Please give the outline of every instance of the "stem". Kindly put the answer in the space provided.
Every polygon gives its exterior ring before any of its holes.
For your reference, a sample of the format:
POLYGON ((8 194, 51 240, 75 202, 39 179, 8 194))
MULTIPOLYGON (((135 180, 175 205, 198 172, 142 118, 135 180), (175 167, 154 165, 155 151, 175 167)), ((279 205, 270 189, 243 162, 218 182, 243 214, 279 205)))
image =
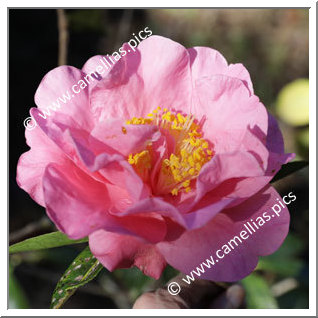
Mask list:
POLYGON ((58 25, 59 38, 58 59, 58 65, 65 65, 67 62, 67 46, 69 37, 68 30, 68 23, 66 14, 64 9, 57 9, 58 25))

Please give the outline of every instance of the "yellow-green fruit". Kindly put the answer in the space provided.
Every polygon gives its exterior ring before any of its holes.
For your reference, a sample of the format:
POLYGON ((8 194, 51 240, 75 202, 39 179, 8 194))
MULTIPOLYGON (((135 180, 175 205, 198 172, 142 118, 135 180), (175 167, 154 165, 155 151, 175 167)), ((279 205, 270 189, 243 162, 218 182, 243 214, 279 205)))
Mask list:
POLYGON ((298 79, 286 85, 280 92, 277 99, 276 110, 279 117, 285 122, 293 126, 301 126, 309 124, 309 79, 298 79))

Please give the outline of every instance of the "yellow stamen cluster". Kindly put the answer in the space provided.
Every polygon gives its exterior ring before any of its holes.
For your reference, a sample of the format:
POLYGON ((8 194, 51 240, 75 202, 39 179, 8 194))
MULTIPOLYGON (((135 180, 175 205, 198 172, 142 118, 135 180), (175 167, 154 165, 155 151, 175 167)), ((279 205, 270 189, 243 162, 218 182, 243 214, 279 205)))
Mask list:
POLYGON ((139 165, 137 164, 142 164, 149 168, 150 168, 150 158, 148 149, 134 155, 130 154, 128 160, 129 163, 132 164, 139 165))
POLYGON ((152 123, 152 119, 148 118, 146 118, 138 117, 140 118, 134 117, 130 120, 127 120, 126 123, 128 125, 141 125, 150 124, 152 123))
POLYGON ((173 180, 176 185, 171 192, 173 195, 177 195, 179 191, 183 189, 187 194, 191 189, 191 185, 190 187, 191 180, 195 179, 198 175, 203 165, 207 162, 212 158, 212 151, 208 147, 208 143, 204 139, 193 137, 183 139, 179 151, 175 154, 171 154, 169 159, 165 159, 163 162, 165 169, 163 169, 163 173, 166 175, 172 174, 173 180))
MULTIPOLYGON (((170 154, 169 158, 163 160, 158 182, 159 188, 171 193, 173 195, 177 195, 181 192, 191 192, 191 183, 198 175, 203 165, 209 161, 212 157, 213 153, 208 142, 202 138, 202 134, 199 132, 200 126, 194 122, 194 118, 192 115, 186 116, 170 111, 166 108, 162 109, 159 107, 146 116, 149 118, 138 118, 134 117, 126 122, 126 124, 139 125, 156 125, 162 130, 166 130, 175 138, 175 146, 174 153, 170 154)), ((140 168, 147 169, 151 169, 151 164, 150 155, 148 149, 134 155, 130 154, 128 160, 129 163, 137 167, 138 171, 140 168)))
POLYGON ((136 155, 130 154, 129 153, 128 162, 132 165, 133 165, 138 173, 142 176, 147 179, 148 175, 148 172, 151 167, 151 158, 150 154, 148 150, 144 150, 140 152, 135 154, 136 155))

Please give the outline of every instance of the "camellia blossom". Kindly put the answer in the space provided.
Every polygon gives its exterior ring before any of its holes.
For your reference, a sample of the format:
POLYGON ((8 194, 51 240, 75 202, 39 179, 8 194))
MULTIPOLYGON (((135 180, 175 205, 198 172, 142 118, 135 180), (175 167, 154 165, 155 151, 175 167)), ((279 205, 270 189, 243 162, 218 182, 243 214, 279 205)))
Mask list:
MULTIPOLYGON (((45 107, 73 85, 92 72, 100 62, 101 56, 91 57, 81 70, 68 66, 56 67, 44 77, 35 95, 36 108, 30 110, 38 125, 33 131, 26 130, 27 142, 31 149, 20 157, 17 169, 17 183, 39 204, 46 208, 47 213, 58 229, 74 240, 88 236, 90 249, 97 259, 109 270, 137 266, 147 275, 158 279, 167 264, 187 274, 234 236, 239 234, 245 222, 255 220, 276 203, 280 196, 269 183, 282 165, 293 158, 293 154, 285 154, 282 136, 276 121, 254 94, 249 73, 242 64, 228 64, 223 56, 214 49, 203 47, 185 48, 172 40, 158 36, 151 36, 140 43, 136 51, 123 56, 112 68, 99 75, 88 87, 45 120, 39 114, 45 107)), ((258 256, 272 254, 282 243, 288 232, 289 214, 286 207, 280 215, 264 225, 251 237, 212 268, 204 273, 201 278, 219 281, 235 281, 248 275, 257 265, 258 256)))

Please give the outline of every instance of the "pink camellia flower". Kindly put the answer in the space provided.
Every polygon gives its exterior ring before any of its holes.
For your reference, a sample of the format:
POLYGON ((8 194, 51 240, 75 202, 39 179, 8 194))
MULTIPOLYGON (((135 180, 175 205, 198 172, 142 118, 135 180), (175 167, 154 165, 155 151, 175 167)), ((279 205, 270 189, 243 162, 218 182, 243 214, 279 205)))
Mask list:
MULTIPOLYGON (((254 93, 249 73, 242 64, 228 64, 220 53, 210 48, 198 47, 187 49, 172 40, 158 36, 152 36, 140 43, 136 51, 123 56, 111 69, 102 73, 86 88, 45 120, 39 114, 56 98, 93 71, 100 62, 102 56, 91 57, 81 70, 68 66, 61 66, 49 72, 43 79, 35 95, 36 108, 30 110, 38 125, 33 131, 26 131, 27 144, 32 148, 21 156, 17 170, 17 183, 39 204, 46 208, 47 214, 59 229, 74 240, 88 236, 91 251, 108 270, 137 266, 147 275, 158 278, 167 263, 184 273, 188 273, 241 231, 245 222, 257 219, 281 198, 269 182, 283 164, 289 161, 294 155, 284 153, 283 139, 275 119, 270 115, 254 93)), ((211 269, 202 274, 201 278, 219 281, 235 281, 249 274, 256 267, 258 256, 272 254, 282 243, 288 232, 289 214, 286 207, 279 217, 273 218, 211 269)))

